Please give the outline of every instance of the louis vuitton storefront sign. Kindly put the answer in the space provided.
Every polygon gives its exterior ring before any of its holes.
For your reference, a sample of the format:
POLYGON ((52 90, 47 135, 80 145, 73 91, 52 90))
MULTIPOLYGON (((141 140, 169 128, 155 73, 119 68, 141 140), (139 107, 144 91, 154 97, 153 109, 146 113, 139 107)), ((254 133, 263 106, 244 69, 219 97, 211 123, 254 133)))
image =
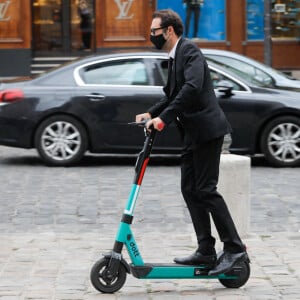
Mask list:
POLYGON ((0 1, 0 22, 3 21, 8 21, 12 18, 7 13, 9 7, 11 3, 12 2, 8 0, 6 1, 1 3, 0 1))

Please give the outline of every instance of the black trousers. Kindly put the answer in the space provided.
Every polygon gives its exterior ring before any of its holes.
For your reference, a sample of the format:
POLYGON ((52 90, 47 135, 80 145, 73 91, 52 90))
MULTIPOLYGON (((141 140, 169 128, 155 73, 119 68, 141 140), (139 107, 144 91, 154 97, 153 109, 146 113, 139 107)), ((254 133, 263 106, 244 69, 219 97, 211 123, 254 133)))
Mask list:
POLYGON ((82 32, 82 44, 84 45, 82 45, 84 49, 90 49, 91 47, 91 41, 92 33, 90 32, 84 32, 86 31, 82 32))
POLYGON ((211 233, 210 213, 214 222, 220 238, 224 245, 224 250, 230 252, 235 253, 245 251, 244 246, 239 236, 227 206, 222 196, 217 191, 217 186, 219 174, 220 157, 224 138, 223 137, 195 146, 186 146, 183 150, 181 164, 181 187, 182 193, 190 213, 196 234, 200 252, 203 254, 211 254, 215 245, 215 239, 211 233))
POLYGON ((194 22, 193 33, 193 37, 197 37, 198 31, 198 25, 200 14, 200 5, 196 6, 198 5, 192 6, 194 5, 188 5, 186 9, 185 31, 187 37, 189 32, 189 28, 192 12, 194 15, 194 22))

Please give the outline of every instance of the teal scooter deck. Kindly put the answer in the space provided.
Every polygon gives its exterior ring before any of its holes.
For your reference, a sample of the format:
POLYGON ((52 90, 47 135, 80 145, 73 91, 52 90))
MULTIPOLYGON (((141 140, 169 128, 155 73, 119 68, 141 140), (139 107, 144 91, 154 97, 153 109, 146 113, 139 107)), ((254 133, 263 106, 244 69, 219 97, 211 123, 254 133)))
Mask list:
POLYGON ((147 263, 143 266, 133 266, 131 263, 130 268, 131 272, 134 277, 142 279, 237 279, 237 275, 220 274, 216 276, 209 276, 208 273, 211 269, 206 266, 199 265, 199 266, 188 265, 174 264, 156 264, 147 263))

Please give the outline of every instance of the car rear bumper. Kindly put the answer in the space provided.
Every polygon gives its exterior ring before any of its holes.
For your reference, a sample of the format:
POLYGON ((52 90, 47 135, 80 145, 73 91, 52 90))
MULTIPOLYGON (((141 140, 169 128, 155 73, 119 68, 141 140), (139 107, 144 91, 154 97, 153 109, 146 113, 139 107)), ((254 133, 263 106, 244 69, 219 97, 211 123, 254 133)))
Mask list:
POLYGON ((26 148, 33 148, 31 134, 30 134, 32 126, 31 122, 25 119, 19 119, 7 117, 5 115, 5 111, 4 113, 0 106, 0 145, 15 147, 26 148))

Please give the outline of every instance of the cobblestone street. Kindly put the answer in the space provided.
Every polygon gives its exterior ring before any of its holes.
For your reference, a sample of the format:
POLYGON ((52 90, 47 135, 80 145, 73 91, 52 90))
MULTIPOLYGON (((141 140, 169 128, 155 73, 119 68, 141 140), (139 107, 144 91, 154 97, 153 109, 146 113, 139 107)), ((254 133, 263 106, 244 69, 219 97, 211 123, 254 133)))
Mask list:
MULTIPOLYGON (((0 147, 1 192, 0 203, 0 230, 1 234, 0 261, 0 300, 47 299, 56 300, 71 299, 194 299, 233 300, 300 299, 300 199, 300 169, 275 169, 267 166, 263 159, 253 159, 251 171, 251 222, 249 235, 244 239, 251 259, 251 277, 244 287, 234 290, 224 288, 217 280, 138 280, 129 275, 124 286, 118 293, 111 295, 100 294, 90 285, 89 274, 92 265, 103 253, 111 249, 120 218, 131 187, 135 159, 127 158, 108 158, 89 156, 78 166, 69 168, 50 168, 43 165, 34 150, 25 150, 0 147)), ((171 262, 175 256, 184 256, 190 254, 197 246, 189 216, 180 193, 179 181, 180 171, 177 159, 154 159, 147 170, 136 209, 133 230, 145 261, 156 262, 171 262)))

